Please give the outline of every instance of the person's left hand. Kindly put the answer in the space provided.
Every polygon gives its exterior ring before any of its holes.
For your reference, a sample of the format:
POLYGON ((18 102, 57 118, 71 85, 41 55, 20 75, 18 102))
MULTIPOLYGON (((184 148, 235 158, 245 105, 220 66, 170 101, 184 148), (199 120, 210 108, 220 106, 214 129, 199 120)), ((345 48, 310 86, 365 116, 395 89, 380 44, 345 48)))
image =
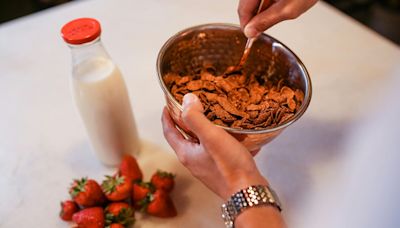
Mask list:
POLYGON ((193 94, 184 95, 182 119, 184 123, 199 139, 199 143, 186 140, 176 128, 174 123, 166 109, 164 109, 162 119, 164 135, 168 142, 175 151, 180 162, 189 169, 192 174, 223 199, 226 200, 234 193, 243 188, 253 185, 268 185, 267 181, 260 173, 250 152, 238 141, 224 130, 218 127, 211 122, 204 116, 202 106, 198 98, 193 94))

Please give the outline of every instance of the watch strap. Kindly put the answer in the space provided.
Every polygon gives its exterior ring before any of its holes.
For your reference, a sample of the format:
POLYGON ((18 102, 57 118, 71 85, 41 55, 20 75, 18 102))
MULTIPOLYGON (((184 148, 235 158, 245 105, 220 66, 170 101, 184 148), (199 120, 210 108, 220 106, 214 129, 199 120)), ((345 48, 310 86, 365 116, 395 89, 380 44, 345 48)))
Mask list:
POLYGON ((226 203, 222 205, 221 210, 222 208, 222 217, 225 221, 225 225, 229 228, 234 228, 234 221, 240 213, 248 208, 256 206, 268 206, 268 205, 276 207, 281 212, 281 205, 278 198, 276 194, 270 187, 262 185, 253 185, 255 186, 250 186, 235 193, 234 193, 226 203))

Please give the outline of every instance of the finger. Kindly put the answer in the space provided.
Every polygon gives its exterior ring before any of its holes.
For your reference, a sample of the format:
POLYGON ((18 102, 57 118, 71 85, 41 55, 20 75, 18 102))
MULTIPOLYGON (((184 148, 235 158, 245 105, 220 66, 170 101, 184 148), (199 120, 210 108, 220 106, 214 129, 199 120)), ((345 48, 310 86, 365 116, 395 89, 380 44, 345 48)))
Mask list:
POLYGON ((244 29, 245 25, 249 22, 254 15, 257 9, 258 3, 259 5, 260 0, 240 0, 239 2, 238 9, 237 9, 239 17, 240 23, 241 28, 244 29))
POLYGON ((179 148, 181 143, 185 143, 185 139, 181 133, 176 129, 175 125, 166 108, 164 108, 162 115, 162 121, 163 133, 167 141, 174 150, 179 148))
POLYGON ((193 94, 189 93, 184 96, 183 101, 183 106, 182 119, 184 123, 189 129, 191 131, 198 137, 201 143, 209 143, 213 141, 213 136, 218 135, 223 135, 227 134, 223 129, 216 126, 211 122, 207 119, 203 113, 203 108, 201 103, 197 96, 193 94))
POLYGON ((291 10, 291 6, 290 8, 285 1, 280 1, 273 4, 267 9, 259 14, 253 17, 247 24, 244 29, 244 33, 248 38, 252 38, 257 36, 272 26, 284 20, 291 18, 294 14, 291 10))
POLYGON ((183 149, 191 144, 191 142, 187 141, 179 131, 175 128, 175 124, 169 114, 166 108, 164 108, 162 116, 162 122, 163 132, 164 136, 169 144, 173 149, 179 158, 181 158, 185 157, 184 152, 185 154, 185 150, 183 149))
POLYGON ((221 152, 223 157, 225 157, 223 147, 226 145, 241 147, 245 147, 237 141, 234 137, 229 134, 223 129, 215 125, 210 121, 206 117, 203 113, 202 105, 200 101, 195 94, 186 94, 183 99, 183 106, 182 119, 186 126, 199 138, 200 144, 209 149, 216 152, 210 155, 214 157, 221 152))

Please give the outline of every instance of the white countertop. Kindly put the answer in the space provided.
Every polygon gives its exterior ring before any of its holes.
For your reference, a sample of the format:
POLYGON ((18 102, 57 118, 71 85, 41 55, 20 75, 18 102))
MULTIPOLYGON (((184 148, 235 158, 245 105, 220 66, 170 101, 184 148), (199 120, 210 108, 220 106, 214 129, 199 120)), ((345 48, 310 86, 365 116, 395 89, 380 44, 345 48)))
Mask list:
MULTIPOLYGON (((214 22, 238 23, 236 12, 236 1, 226 0, 213 1, 179 0, 114 1, 100 0, 74 2, 0 25, 0 227, 69 227, 58 218, 59 202, 68 197, 67 190, 71 179, 87 175, 101 181, 103 175, 114 171, 101 165, 90 150, 83 126, 73 103, 69 84, 71 71, 69 50, 60 37, 60 28, 65 22, 78 17, 96 17, 102 24, 104 45, 123 72, 129 91, 143 147, 139 160, 147 179, 157 167, 177 173, 177 187, 172 196, 178 207, 179 217, 167 220, 152 218, 139 219, 135 227, 223 227, 220 218, 219 200, 188 173, 178 162, 162 135, 160 119, 164 99, 157 80, 155 65, 158 50, 168 38, 180 30, 193 25, 214 22)), ((278 138, 264 148, 256 158, 258 165, 280 195, 285 208, 284 215, 291 227, 299 227, 308 207, 312 207, 313 196, 319 193, 328 180, 340 167, 341 162, 349 156, 341 150, 349 143, 347 139, 356 120, 362 115, 374 96, 385 92, 384 88, 391 80, 396 71, 400 73, 400 48, 322 2, 318 4, 298 20, 281 23, 267 32, 282 41, 302 58, 312 77, 313 87, 313 97, 309 108, 305 115, 278 138)))

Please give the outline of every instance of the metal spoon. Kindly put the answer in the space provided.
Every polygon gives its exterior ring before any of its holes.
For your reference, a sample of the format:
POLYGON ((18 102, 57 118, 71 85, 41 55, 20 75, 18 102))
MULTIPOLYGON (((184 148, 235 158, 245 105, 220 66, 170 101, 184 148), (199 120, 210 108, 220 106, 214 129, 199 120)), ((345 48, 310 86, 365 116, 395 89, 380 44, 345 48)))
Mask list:
MULTIPOLYGON (((228 67, 227 74, 234 72, 240 71, 245 63, 248 57, 252 46, 257 37, 252 37, 254 38, 248 38, 245 46, 244 51, 238 65, 230 69, 228 67)), ((255 15, 259 14, 262 11, 266 9, 271 5, 272 1, 270 0, 261 0, 257 11, 255 15)))

